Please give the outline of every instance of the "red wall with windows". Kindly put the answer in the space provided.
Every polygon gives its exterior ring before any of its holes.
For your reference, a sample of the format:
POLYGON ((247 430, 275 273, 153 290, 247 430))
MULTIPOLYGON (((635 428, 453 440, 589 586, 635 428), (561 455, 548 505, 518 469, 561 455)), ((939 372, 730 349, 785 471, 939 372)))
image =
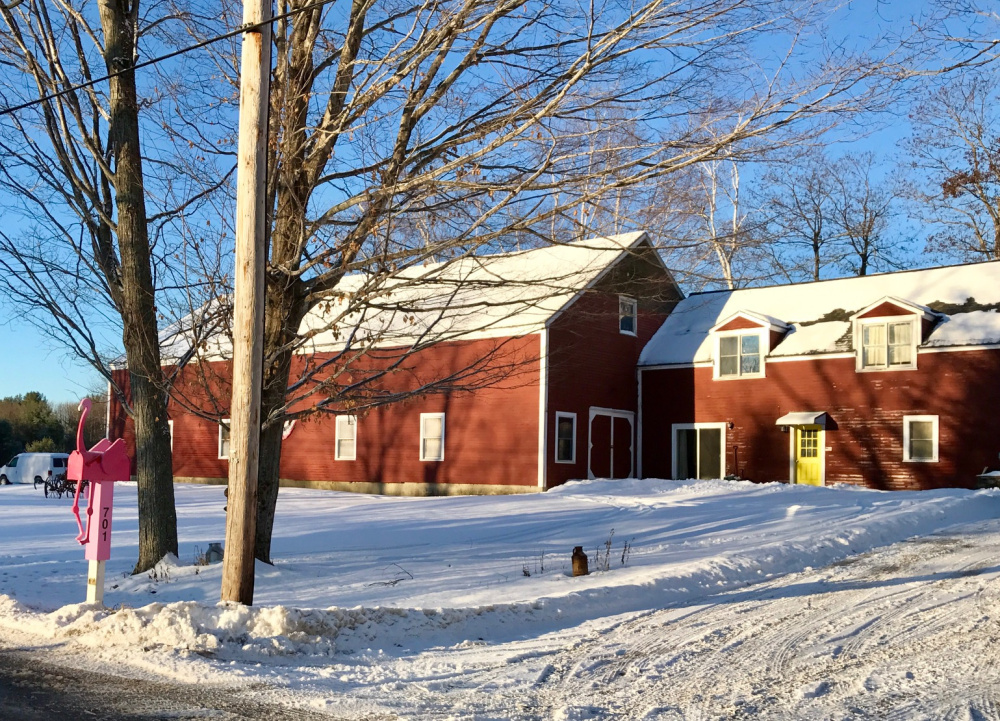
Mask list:
POLYGON ((1000 445, 997 414, 1000 404, 1000 350, 918 353, 918 370, 855 372, 855 357, 766 363, 765 379, 713 380, 711 367, 642 370, 643 436, 643 476, 669 478, 671 474, 671 425, 675 423, 725 422, 733 425, 726 432, 725 471, 756 481, 789 480, 790 433, 784 433, 774 422, 788 412, 813 411, 829 413, 825 437, 826 483, 845 482, 881 489, 919 489, 972 486, 984 467, 997 468, 1000 445), (907 415, 939 415, 939 462, 903 462, 903 417, 907 415))
MULTIPOLYGON (((356 461, 335 460, 335 421, 331 415, 319 415, 297 423, 282 447, 281 478, 294 480, 364 482, 387 484, 406 482, 434 484, 446 483, 538 486, 539 336, 528 337, 443 343, 415 354, 397 373, 387 375, 381 385, 387 391, 410 388, 428 379, 444 377, 490 355, 502 343, 504 368, 489 382, 490 371, 485 369, 481 388, 418 397, 358 414, 356 461), (443 462, 420 461, 420 413, 445 413, 445 453, 443 462)), ((177 400, 170 400, 170 415, 174 422, 173 471, 178 478, 221 479, 228 477, 228 461, 218 458, 218 423, 185 411, 177 400)), ((193 366, 185 370, 177 388, 188 403, 199 402, 204 410, 210 410, 208 402, 197 398, 199 369, 193 366)), ((134 456, 132 428, 118 403, 112 404, 113 432, 126 438, 134 456)), ((211 370, 224 380, 228 373, 228 363, 214 363, 211 370)), ((296 357, 297 367, 306 361, 306 357, 296 357)))
MULTIPOLYGON (((642 349, 667 316, 662 310, 639 303, 636 335, 623 334, 619 329, 619 296, 615 293, 594 293, 583 296, 552 323, 549 332, 548 394, 546 420, 548 438, 546 479, 547 487, 553 487, 574 479, 588 479, 589 411, 592 406, 637 412, 636 362, 642 349), (575 413, 577 421, 574 463, 555 463, 555 421, 557 412, 575 413)), ((605 475, 600 469, 608 466, 609 450, 599 443, 594 452, 595 474, 605 475)), ((609 436, 611 424, 606 416, 595 421, 595 438, 609 436)), ((627 468, 622 472, 622 455, 619 450, 615 461, 616 477, 628 475, 627 468)), ((627 422, 615 419, 616 439, 620 439, 627 422)), ((638 471, 637 439, 633 436, 632 441, 635 460, 634 473, 638 471)))

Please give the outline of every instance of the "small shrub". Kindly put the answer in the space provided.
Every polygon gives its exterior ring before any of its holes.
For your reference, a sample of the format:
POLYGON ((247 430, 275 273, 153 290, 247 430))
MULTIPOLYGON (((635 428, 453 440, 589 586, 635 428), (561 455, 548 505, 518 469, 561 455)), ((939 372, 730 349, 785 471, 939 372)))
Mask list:
POLYGON ((162 582, 167 583, 170 579, 168 567, 159 565, 153 567, 147 574, 149 579, 155 583, 162 582))
POLYGON ((610 555, 615 531, 612 527, 609 536, 603 545, 603 553, 601 547, 596 548, 594 566, 593 570, 598 571, 608 571, 610 568, 610 555))
POLYGON ((522 576, 529 577, 532 575, 539 575, 544 573, 545 551, 540 551, 537 557, 527 560, 522 563, 522 576))
MULTIPOLYGON (((611 564, 610 559, 613 546, 613 539, 616 531, 612 528, 606 541, 596 549, 594 558, 593 571, 606 571, 610 570, 611 564)), ((620 557, 620 565, 623 567, 627 566, 633 546, 632 545, 634 538, 624 542, 620 557)))

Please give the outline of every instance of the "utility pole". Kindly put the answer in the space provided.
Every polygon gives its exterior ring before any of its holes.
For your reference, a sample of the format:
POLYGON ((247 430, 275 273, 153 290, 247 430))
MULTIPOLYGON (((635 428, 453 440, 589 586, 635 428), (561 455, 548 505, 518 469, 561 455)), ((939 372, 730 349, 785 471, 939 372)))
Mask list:
POLYGON ((225 552, 221 599, 252 605, 254 585, 254 544, 256 520, 262 371, 265 246, 265 210, 267 118, 271 64, 271 0, 244 0, 239 123, 235 252, 232 387, 230 419, 229 488, 225 552))

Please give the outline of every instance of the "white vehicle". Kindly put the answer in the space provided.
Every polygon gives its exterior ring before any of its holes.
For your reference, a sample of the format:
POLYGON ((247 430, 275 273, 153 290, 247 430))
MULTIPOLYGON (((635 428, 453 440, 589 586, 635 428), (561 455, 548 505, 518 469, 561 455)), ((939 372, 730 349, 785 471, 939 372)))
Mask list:
POLYGON ((33 483, 37 486, 47 479, 52 480, 67 473, 68 454, 62 453, 23 453, 15 456, 5 465, 0 467, 0 484, 6 485, 13 483, 33 483))

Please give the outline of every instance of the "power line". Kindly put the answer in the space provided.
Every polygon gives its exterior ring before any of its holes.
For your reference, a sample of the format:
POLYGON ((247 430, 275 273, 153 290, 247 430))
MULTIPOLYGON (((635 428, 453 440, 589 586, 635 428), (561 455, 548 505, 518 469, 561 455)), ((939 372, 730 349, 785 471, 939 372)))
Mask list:
MULTIPOLYGON (((255 23, 248 23, 234 30, 199 42, 190 46, 147 60, 138 63, 128 68, 77 84, 18 105, 0 109, 0 117, 5 116, 60 97, 67 94, 89 87, 124 74, 150 66, 244 33, 274 22, 337 1, 335 0, 317 0, 317 1, 272 17, 268 20, 255 23)), ((5 9, 16 6, 12 4, 5 9)))

